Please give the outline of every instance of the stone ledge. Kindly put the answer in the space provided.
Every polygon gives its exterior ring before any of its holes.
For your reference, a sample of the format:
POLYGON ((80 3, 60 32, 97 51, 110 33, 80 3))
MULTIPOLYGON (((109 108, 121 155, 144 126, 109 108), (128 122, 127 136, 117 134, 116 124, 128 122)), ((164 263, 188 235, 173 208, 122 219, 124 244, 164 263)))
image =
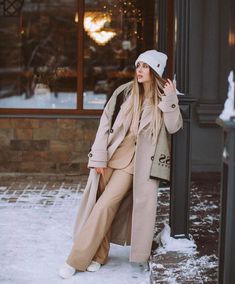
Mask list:
POLYGON ((9 180, 13 182, 16 181, 25 181, 23 182, 29 181, 33 181, 37 180, 44 181, 58 181, 75 182, 77 183, 83 181, 85 183, 88 177, 87 175, 64 174, 42 173, 0 173, 0 182, 5 181, 9 181, 9 180))

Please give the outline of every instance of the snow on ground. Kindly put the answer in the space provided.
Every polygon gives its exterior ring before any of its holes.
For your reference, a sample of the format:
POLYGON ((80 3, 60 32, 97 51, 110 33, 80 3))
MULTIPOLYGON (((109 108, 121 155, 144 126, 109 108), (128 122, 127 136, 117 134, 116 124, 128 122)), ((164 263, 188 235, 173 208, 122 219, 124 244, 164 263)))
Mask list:
POLYGON ((159 245, 158 249, 156 251, 157 254, 164 254, 170 251, 175 251, 182 252, 190 254, 194 254, 195 252, 197 247, 192 237, 193 236, 189 236, 192 238, 189 240, 184 238, 180 239, 176 239, 172 237, 171 236, 171 229, 169 225, 165 222, 164 223, 164 227, 161 232, 157 235, 155 239, 156 241, 159 245))
MULTIPOLYGON (((78 273, 70 279, 66 280, 60 279, 57 273, 59 268, 66 258, 70 250, 72 243, 72 231, 78 204, 82 194, 80 191, 72 192, 68 189, 60 188, 56 195, 53 196, 53 190, 49 191, 35 191, 24 193, 17 200, 17 202, 8 203, 3 201, 0 204, 0 241, 1 245, 0 250, 1 257, 0 264, 0 284, 57 284, 62 283, 95 284, 121 284, 145 284, 149 283, 149 272, 145 271, 145 267, 140 264, 136 264, 128 262, 129 248, 115 245, 111 246, 109 262, 97 272, 82 272, 78 273)), ((12 197, 16 196, 17 192, 12 197)))

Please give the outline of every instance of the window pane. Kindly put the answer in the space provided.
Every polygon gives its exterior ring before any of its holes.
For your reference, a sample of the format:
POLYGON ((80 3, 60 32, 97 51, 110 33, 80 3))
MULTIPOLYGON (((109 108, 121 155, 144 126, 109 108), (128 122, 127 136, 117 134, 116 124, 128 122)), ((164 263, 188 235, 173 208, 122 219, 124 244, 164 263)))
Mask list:
POLYGON ((12 17, 0 16, 0 47, 1 51, 0 56, 0 108, 35 108, 58 109, 77 109, 77 19, 76 15, 77 7, 77 0, 25 0, 19 17, 12 17))
POLYGON ((85 0, 84 29, 85 36, 84 49, 84 109, 102 109, 106 101, 109 97, 114 89, 121 84, 132 80, 134 72, 134 62, 136 58, 138 46, 141 44, 142 37, 140 32, 141 28, 142 17, 141 12, 134 0, 124 1, 117 0, 111 1, 97 1, 85 0))

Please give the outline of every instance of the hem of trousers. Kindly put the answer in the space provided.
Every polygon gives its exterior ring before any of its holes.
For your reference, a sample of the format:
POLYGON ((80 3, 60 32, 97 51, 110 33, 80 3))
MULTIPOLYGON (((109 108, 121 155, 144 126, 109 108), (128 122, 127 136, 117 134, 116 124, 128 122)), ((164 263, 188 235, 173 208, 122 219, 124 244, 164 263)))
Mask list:
POLYGON ((74 268, 78 271, 85 272, 87 268, 89 265, 89 264, 86 266, 75 265, 75 264, 67 260, 68 261, 66 261, 68 265, 72 266, 74 268))

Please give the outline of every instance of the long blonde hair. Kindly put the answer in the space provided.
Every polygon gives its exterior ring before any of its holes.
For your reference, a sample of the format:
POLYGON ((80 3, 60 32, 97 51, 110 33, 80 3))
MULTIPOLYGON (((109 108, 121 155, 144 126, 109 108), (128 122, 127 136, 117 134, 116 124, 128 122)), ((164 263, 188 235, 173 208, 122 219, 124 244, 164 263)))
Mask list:
MULTIPOLYGON (((166 81, 157 74, 150 67, 150 77, 151 81, 150 88, 148 95, 148 99, 150 104, 153 108, 153 114, 152 119, 146 131, 149 137, 151 137, 153 143, 155 143, 161 126, 162 120, 162 115, 160 109, 158 108, 158 104, 163 93, 163 87, 166 81)), ((138 83, 136 74, 135 74, 132 88, 126 109, 126 113, 132 112, 132 121, 130 129, 133 134, 137 135, 142 106, 144 99, 144 88, 142 83, 138 83)))

